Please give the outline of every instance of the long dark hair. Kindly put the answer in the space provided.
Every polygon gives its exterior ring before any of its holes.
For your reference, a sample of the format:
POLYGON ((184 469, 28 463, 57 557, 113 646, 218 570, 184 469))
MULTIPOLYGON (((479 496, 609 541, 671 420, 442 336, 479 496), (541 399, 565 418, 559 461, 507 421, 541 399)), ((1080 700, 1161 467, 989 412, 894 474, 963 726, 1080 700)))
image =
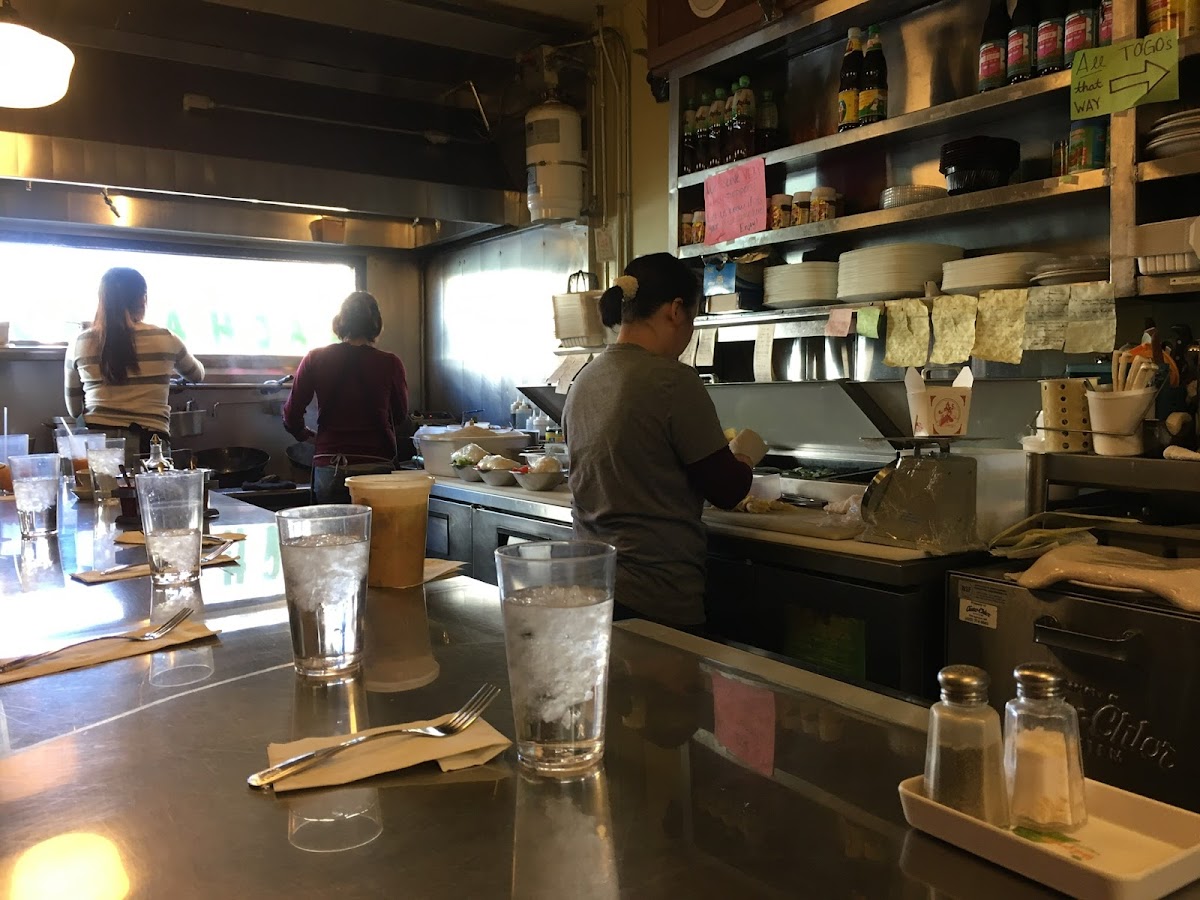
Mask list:
POLYGON ((699 284, 697 278, 685 263, 668 253, 661 252, 634 258, 625 269, 625 275, 637 280, 636 291, 628 299, 622 285, 613 285, 601 296, 600 307, 603 324, 607 327, 613 327, 623 322, 634 322, 650 318, 660 307, 680 298, 688 309, 695 309, 699 300, 699 284))
POLYGON ((135 268, 117 267, 109 270, 102 276, 99 289, 99 301, 93 325, 99 346, 101 374, 106 382, 113 384, 125 384, 131 372, 137 372, 139 368, 135 349, 133 322, 140 321, 145 312, 147 289, 146 279, 135 268))
POLYGON ((355 291, 346 298, 332 321, 332 331, 341 340, 363 339, 372 342, 380 335, 383 326, 381 314, 375 297, 367 291, 355 291))

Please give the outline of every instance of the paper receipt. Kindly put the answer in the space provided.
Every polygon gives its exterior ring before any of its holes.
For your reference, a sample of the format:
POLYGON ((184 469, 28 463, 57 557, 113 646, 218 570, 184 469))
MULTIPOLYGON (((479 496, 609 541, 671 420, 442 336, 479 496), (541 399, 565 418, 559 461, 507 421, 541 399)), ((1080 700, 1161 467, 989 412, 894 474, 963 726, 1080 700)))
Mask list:
POLYGON ((892 367, 920 367, 925 365, 928 358, 930 334, 930 321, 928 309, 920 299, 902 299, 886 303, 887 327, 885 350, 885 365, 892 367))
POLYGON ((1062 350, 1066 335, 1070 285, 1034 286, 1029 289, 1025 317, 1024 350, 1062 350))
POLYGON ((1021 364, 1025 330, 1025 311, 1028 291, 1024 289, 982 291, 978 303, 975 334, 975 344, 971 355, 978 359, 1013 364, 1021 364))
POLYGON ((1064 351, 1068 353, 1109 352, 1113 350, 1116 340, 1115 290, 1110 282, 1094 282, 1070 285, 1064 351))
POLYGON ((947 295, 935 297, 932 302, 932 319, 934 342, 929 362, 936 364, 946 364, 967 361, 975 344, 977 298, 966 295, 947 295))

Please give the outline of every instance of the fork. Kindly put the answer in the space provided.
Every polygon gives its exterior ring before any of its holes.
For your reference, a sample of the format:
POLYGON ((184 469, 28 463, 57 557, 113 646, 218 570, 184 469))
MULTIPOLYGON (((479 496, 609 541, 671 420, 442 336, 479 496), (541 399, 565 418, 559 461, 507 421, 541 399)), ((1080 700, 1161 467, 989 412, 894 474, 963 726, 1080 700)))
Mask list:
POLYGON ((283 778, 298 773, 343 750, 366 742, 374 738, 402 735, 442 738, 451 736, 462 732, 472 725, 499 694, 501 690, 486 682, 451 718, 444 723, 417 728, 397 728, 358 736, 334 745, 303 753, 288 759, 276 765, 252 774, 247 780, 249 786, 260 789, 268 787, 283 778))
MULTIPOLYGON (((236 543, 228 539, 199 558, 201 566, 216 559, 236 543)), ((140 563, 127 563, 117 565, 100 570, 94 570, 92 574, 105 576, 142 566, 148 565, 148 561, 140 563)))
POLYGON ((0 664, 0 674, 28 665, 64 651, 95 642, 107 640, 122 640, 134 642, 147 642, 160 639, 173 630, 192 614, 192 608, 186 608, 149 632, 138 636, 123 634, 101 636, 80 641, 61 647, 35 654, 14 658, 0 664))

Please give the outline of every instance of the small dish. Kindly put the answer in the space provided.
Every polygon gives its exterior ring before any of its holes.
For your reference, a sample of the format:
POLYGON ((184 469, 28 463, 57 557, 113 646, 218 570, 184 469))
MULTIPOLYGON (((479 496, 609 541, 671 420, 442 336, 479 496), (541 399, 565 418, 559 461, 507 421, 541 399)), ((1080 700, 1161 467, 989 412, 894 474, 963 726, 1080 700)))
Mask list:
POLYGON ((531 473, 523 473, 513 472, 512 474, 519 486, 526 490, 538 492, 551 491, 566 480, 562 472, 531 473))
POLYGON ((516 480, 511 470, 493 470, 479 473, 483 481, 492 487, 511 486, 515 484, 516 480))
POLYGON ((482 474, 473 466, 455 467, 455 472, 460 479, 466 482, 479 482, 483 481, 482 474))

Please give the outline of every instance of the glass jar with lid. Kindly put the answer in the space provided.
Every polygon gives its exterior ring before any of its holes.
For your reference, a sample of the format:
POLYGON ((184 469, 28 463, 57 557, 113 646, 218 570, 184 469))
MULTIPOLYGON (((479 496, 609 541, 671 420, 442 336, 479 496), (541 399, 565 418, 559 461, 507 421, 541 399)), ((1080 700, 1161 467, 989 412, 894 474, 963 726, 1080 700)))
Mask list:
POLYGON ((930 799, 998 827, 1007 827, 1009 821, 1008 800, 1003 763, 1003 750, 999 714, 988 705, 989 676, 986 671, 973 666, 953 665, 940 670, 938 677, 942 700, 931 707, 925 769, 925 793, 930 799))
POLYGON ((1041 831, 1067 832, 1078 828, 1087 822, 1080 737, 1077 712, 1064 698, 1065 676, 1055 666, 1037 663, 1027 663, 1014 668, 1018 696, 1007 703, 1005 713, 1005 770, 1013 824, 1041 831))

